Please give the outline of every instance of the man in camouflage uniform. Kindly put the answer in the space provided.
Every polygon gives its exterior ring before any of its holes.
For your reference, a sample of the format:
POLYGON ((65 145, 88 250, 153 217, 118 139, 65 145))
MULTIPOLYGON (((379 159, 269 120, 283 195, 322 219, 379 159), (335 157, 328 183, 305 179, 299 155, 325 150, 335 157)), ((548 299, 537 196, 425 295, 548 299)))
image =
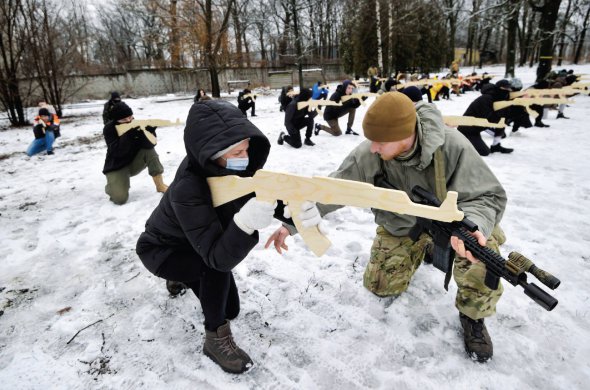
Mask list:
MULTIPOLYGON (((467 139, 455 130, 445 127, 440 113, 431 103, 417 102, 416 107, 408 97, 398 92, 384 93, 368 110, 363 122, 363 128, 366 139, 351 152, 331 177, 358 181, 374 184, 377 176, 383 175, 392 186, 409 194, 413 186, 418 185, 444 198, 447 190, 458 191, 458 205, 469 219, 478 225, 479 231, 473 233, 480 243, 498 251, 500 231, 494 227, 499 223, 506 205, 506 194, 500 183, 467 139)), ((378 226, 369 261, 363 278, 364 286, 378 296, 398 296, 406 290, 413 275, 425 257, 428 247, 432 246, 432 240, 424 233, 415 243, 408 237, 409 231, 416 222, 416 217, 372 209, 378 226)), ((462 241, 452 236, 451 243, 457 254, 454 265, 454 278, 458 286, 456 305, 460 313, 460 321, 464 330, 465 347, 471 357, 481 362, 491 359, 493 352, 492 342, 482 320, 495 313, 496 305, 503 291, 502 285, 495 291, 484 285, 485 266, 466 251, 462 241)), ((273 240, 277 250, 281 248, 287 233, 280 229, 269 239, 268 246, 273 240)), ((322 216, 341 206, 317 205, 322 216)))

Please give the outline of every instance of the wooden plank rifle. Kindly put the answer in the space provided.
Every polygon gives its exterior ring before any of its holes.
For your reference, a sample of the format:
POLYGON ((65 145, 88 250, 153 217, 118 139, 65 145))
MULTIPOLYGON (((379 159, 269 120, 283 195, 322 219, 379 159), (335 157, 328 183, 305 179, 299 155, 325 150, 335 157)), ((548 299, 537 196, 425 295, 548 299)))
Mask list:
POLYGON ((289 205, 294 223, 305 242, 316 256, 322 256, 332 243, 318 231, 317 227, 309 228, 304 228, 299 217, 301 205, 304 201, 310 201, 328 204, 380 209, 396 213, 425 217, 430 219, 449 222, 462 220, 465 214, 457 208, 457 192, 449 191, 445 200, 439 207, 428 206, 412 202, 407 194, 402 191, 377 187, 367 183, 319 176, 308 177, 259 169, 252 178, 244 178, 236 176, 211 177, 207 179, 213 199, 213 206, 216 207, 248 194, 254 192, 258 200, 272 202, 280 200, 289 205))

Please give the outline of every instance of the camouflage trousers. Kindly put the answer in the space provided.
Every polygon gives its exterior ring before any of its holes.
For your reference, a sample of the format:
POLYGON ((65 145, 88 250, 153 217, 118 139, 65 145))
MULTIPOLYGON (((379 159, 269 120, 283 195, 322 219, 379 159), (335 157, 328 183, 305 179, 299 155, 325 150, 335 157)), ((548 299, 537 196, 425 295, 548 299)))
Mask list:
MULTIPOLYGON (((365 270, 363 281, 365 287, 378 296, 396 296, 407 290, 412 277, 424 259, 427 247, 432 245, 432 239, 424 233, 418 241, 414 242, 408 237, 397 237, 390 234, 383 227, 379 226, 371 251, 370 260, 365 270)), ((503 291, 501 283, 497 290, 493 290, 484 285, 484 281, 486 269, 482 263, 473 264, 463 257, 456 257, 454 262, 453 275, 458 288, 455 304, 459 311, 473 319, 478 319, 490 316, 495 313, 497 303, 503 291)), ((499 253, 499 246, 506 240, 500 228, 496 227, 486 246, 499 253)))

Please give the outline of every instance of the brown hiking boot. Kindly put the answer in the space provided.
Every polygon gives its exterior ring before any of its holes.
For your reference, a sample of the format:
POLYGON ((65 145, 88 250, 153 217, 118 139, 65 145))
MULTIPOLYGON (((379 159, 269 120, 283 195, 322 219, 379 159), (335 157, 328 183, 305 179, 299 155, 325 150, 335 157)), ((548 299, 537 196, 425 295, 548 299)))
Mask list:
POLYGON ((246 352, 239 348, 234 342, 230 327, 230 323, 226 320, 225 324, 218 327, 216 331, 205 330, 205 340, 203 348, 204 354, 210 358, 216 363, 225 371, 231 373, 243 373, 253 366, 253 362, 246 352))
POLYGON ((493 347, 491 339, 488 333, 483 319, 474 320, 461 313, 460 314, 460 321, 464 331, 464 336, 465 348, 470 357, 477 362, 485 362, 493 357, 493 347))

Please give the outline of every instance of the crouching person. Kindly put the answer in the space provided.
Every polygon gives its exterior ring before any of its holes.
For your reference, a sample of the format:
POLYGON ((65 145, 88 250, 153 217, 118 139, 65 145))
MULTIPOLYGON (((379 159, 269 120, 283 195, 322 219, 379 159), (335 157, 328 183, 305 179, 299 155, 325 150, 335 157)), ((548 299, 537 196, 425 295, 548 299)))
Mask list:
MULTIPOLYGON (((137 175, 147 167, 149 175, 153 178, 157 192, 165 193, 168 187, 164 184, 162 176, 164 169, 154 148, 154 144, 139 127, 131 129, 119 136, 116 126, 120 124, 130 123, 134 120, 132 109, 122 101, 114 105, 110 113, 112 120, 107 123, 103 130, 103 135, 108 148, 103 171, 107 179, 105 191, 113 203, 120 205, 126 203, 129 197, 130 177, 137 175)), ((148 126, 147 130, 155 136, 155 127, 148 126)))
POLYGON ((59 137, 60 125, 60 121, 57 115, 53 114, 46 108, 41 108, 38 113, 38 116, 35 118, 33 130, 35 138, 28 147, 26 152, 28 156, 32 156, 46 150, 47 155, 54 155, 53 144, 56 138, 59 137))
MULTIPOLYGON (((363 121, 365 140, 350 153, 331 177, 379 185, 381 179, 410 196, 413 185, 419 185, 443 199, 448 190, 459 192, 457 204, 479 228, 474 234, 480 245, 486 245, 496 251, 504 238, 497 227, 506 206, 506 193, 495 176, 467 139, 455 130, 445 127, 440 113, 433 104, 418 101, 415 106, 407 96, 397 91, 382 94, 367 111, 363 121)), ((424 233, 415 243, 408 234, 417 221, 415 217, 372 208, 378 227, 363 280, 364 287, 379 297, 398 296, 407 290, 412 277, 432 247, 432 240, 424 233)), ((494 314, 503 289, 492 290, 485 285, 485 265, 477 261, 456 237, 451 237, 450 244, 456 252, 453 274, 458 287, 455 303, 463 330, 465 349, 474 360, 485 362, 493 356, 493 345, 483 320, 494 314)), ((282 226, 267 240, 267 246, 273 244, 279 253, 289 232, 282 226)), ((317 204, 322 216, 342 206, 317 204)))
POLYGON ((145 267, 155 275, 168 281, 181 282, 193 291, 200 302, 204 317, 205 336, 203 352, 224 370, 231 373, 241 373, 249 369, 253 363, 247 353, 236 345, 233 339, 229 321, 237 317, 240 310, 240 300, 232 271, 249 253, 259 241, 259 230, 270 225, 275 214, 275 204, 256 200, 253 193, 214 208, 207 178, 231 175, 250 177, 265 164, 270 150, 270 143, 263 133, 247 119, 238 108, 227 102, 210 100, 196 102, 190 109, 184 134, 184 141, 187 155, 179 166, 174 180, 160 202, 147 221, 145 230, 139 238, 136 250, 145 267))

